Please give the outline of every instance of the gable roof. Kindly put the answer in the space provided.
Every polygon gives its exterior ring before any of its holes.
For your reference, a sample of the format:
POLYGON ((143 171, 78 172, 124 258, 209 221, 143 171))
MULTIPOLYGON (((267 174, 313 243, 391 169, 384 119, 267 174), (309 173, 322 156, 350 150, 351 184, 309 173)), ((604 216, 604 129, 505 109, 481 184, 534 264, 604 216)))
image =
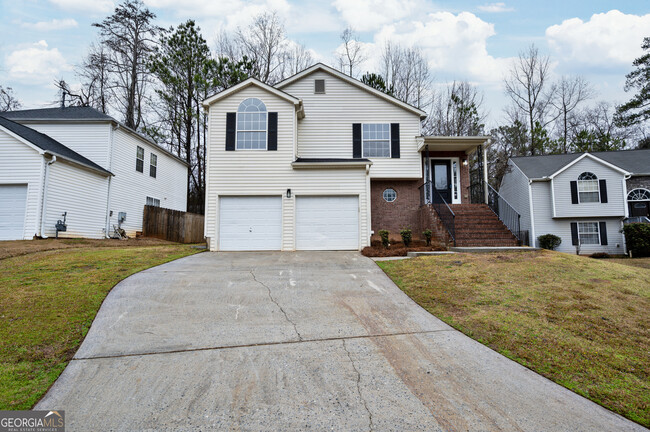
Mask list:
POLYGON ((637 175, 644 174, 650 174, 650 150, 645 149, 641 150, 625 150, 605 152, 581 153, 550 155, 531 156, 519 157, 512 157, 511 160, 529 179, 542 179, 553 175, 578 159, 587 155, 613 165, 621 170, 637 175))
POLYGON ((17 136, 21 139, 43 150, 43 153, 47 153, 75 163, 105 175, 112 175, 112 173, 85 157, 48 136, 28 127, 4 118, 4 112, 0 117, 0 127, 12 134, 17 136))
POLYGON ((406 110, 419 115, 422 120, 428 115, 424 111, 372 87, 333 68, 322 63, 318 63, 280 82, 275 85, 276 88, 282 88, 311 74, 317 71, 323 71, 359 88, 381 98, 406 110))
POLYGON ((203 101, 203 106, 207 108, 212 104, 228 96, 251 86, 256 86, 281 98, 297 106, 301 106, 302 102, 301 100, 279 89, 269 85, 255 78, 251 77, 233 86, 223 90, 209 97, 203 101))

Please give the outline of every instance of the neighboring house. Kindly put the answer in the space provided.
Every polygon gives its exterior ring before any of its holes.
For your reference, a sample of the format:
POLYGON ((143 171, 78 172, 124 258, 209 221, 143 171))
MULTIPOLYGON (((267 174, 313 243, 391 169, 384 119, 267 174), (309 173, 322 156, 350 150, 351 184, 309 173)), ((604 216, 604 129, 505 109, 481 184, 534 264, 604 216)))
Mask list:
POLYGON ((55 236, 55 223, 66 213, 67 231, 60 236, 71 237, 104 238, 111 234, 120 214, 126 215, 121 226, 130 237, 142 229, 143 205, 147 204, 185 211, 187 196, 187 165, 183 161, 112 118, 88 107, 67 107, 61 108, 26 110, 0 113, 0 240, 28 239, 55 236))
POLYGON ((203 104, 209 112, 205 231, 210 250, 295 250, 360 249, 370 244, 371 235, 381 229, 387 229, 397 236, 401 228, 411 228, 415 237, 436 221, 430 202, 443 199, 451 205, 469 203, 469 183, 468 154, 482 150, 489 137, 446 138, 421 136, 421 122, 426 113, 322 64, 317 64, 273 86, 251 78, 207 99, 203 104))
POLYGON ((575 252, 579 243, 581 253, 605 252, 611 254, 625 254, 623 235, 621 231, 623 220, 630 216, 650 216, 650 150, 626 150, 620 151, 520 157, 511 158, 508 162, 508 169, 502 181, 499 192, 521 215, 521 229, 530 231, 531 241, 538 245, 537 237, 544 234, 554 234, 562 238, 562 242, 558 250, 565 252, 575 252))

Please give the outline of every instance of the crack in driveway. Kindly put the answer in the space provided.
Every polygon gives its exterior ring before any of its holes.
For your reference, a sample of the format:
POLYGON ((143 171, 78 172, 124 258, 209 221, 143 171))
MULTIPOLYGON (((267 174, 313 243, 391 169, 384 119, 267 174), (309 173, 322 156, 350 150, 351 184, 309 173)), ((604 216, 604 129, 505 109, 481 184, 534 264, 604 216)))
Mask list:
POLYGON ((356 384, 357 392, 368 415, 369 423, 369 429, 371 432, 374 430, 373 419, 372 414, 368 407, 367 403, 362 394, 361 389, 361 377, 360 373, 355 364, 350 352, 347 347, 345 339, 342 339, 342 343, 343 347, 346 352, 352 366, 357 376, 356 384))
POLYGON ((254 270, 250 270, 250 273, 255 281, 259 284, 263 286, 267 289, 269 298, 279 309, 283 314, 285 318, 293 327, 300 341, 304 341, 300 333, 297 328, 296 323, 290 319, 286 312, 278 302, 274 298, 272 294, 271 288, 262 282, 258 280, 253 271, 254 270))

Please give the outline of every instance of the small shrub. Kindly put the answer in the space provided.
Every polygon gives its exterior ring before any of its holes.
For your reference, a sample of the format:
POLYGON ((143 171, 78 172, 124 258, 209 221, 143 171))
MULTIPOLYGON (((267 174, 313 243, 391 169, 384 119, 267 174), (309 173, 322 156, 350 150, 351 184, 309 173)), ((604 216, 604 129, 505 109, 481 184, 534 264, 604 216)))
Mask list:
POLYGON ((428 229, 427 229, 422 232, 423 237, 425 238, 426 246, 430 246, 431 244, 432 235, 432 231, 428 229))
POLYGON ((538 236, 538 240, 541 248, 551 250, 555 250, 561 243, 561 238, 555 235, 551 234, 546 234, 538 236))
POLYGON ((632 252, 632 256, 635 257, 650 256, 650 224, 639 223, 625 224, 623 230, 625 237, 627 249, 632 252))
POLYGON ((602 258, 610 258, 610 255, 604 252, 597 252, 590 255, 591 258, 601 259, 602 258))
POLYGON ((378 233, 381 239, 381 241, 382 245, 386 248, 389 248, 390 245, 389 240, 389 231, 387 230, 379 230, 378 233))
POLYGON ((400 232, 401 237, 405 247, 409 247, 410 244, 412 240, 412 231, 409 229, 402 229, 400 232))

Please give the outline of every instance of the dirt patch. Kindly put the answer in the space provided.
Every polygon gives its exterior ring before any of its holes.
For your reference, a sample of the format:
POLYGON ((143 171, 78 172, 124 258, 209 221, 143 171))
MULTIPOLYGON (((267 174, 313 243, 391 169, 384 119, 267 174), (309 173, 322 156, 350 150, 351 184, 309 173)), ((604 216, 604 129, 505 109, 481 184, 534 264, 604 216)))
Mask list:
POLYGON ((402 242, 392 243, 390 244, 389 248, 384 248, 380 241, 372 241, 372 245, 363 249, 362 254, 368 257, 381 257, 402 256, 406 256, 409 251, 446 251, 447 249, 443 244, 426 246, 425 241, 413 241, 407 249, 402 242))
POLYGON ((52 250, 79 248, 92 248, 115 247, 120 248, 170 245, 175 243, 164 240, 153 238, 139 237, 126 240, 108 239, 56 239, 50 238, 46 239, 7 241, 0 241, 0 260, 11 257, 52 250))

